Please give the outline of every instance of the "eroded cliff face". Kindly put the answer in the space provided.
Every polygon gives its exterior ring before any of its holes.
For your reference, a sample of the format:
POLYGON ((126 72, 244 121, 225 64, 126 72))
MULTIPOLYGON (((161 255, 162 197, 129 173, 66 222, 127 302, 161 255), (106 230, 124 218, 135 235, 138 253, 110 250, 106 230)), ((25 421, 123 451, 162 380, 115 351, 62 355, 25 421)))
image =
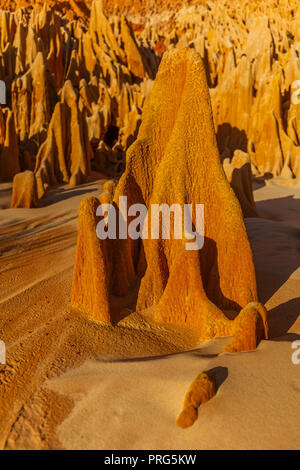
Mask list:
MULTIPOLYGON (((93 4, 87 26, 80 18, 71 21, 56 9, 45 4, 42 8, 23 8, 14 12, 0 11, 0 79, 5 82, 7 91, 7 105, 1 110, 0 123, 0 179, 9 182, 20 171, 32 171, 36 182, 38 200, 42 197, 49 186, 66 183, 72 186, 82 183, 92 169, 109 176, 119 176, 124 170, 125 152, 136 136, 141 119, 141 112, 145 100, 151 89, 153 77, 160 59, 154 53, 140 49, 128 21, 122 16, 109 21, 103 12, 101 0, 96 0, 93 4)), ((37 203, 32 200, 32 207, 37 203)), ((17 178, 15 184, 22 180, 17 178)))
POLYGON ((137 9, 131 8, 128 13, 130 20, 142 25, 139 37, 153 48, 162 52, 173 48, 192 47, 199 53, 205 62, 213 109, 215 128, 217 135, 221 158, 232 158, 235 150, 241 150, 248 153, 251 159, 252 171, 256 174, 270 173, 275 176, 294 181, 300 177, 300 157, 298 115, 299 108, 295 81, 300 79, 299 50, 299 38, 300 10, 297 2, 270 1, 256 2, 222 0, 209 2, 182 2, 182 8, 177 6, 171 11, 159 4, 154 15, 143 20, 137 9))
POLYGON ((16 172, 30 170, 34 173, 40 199, 49 185, 62 183, 79 184, 84 181, 91 168, 110 176, 118 176, 124 171, 126 150, 136 138, 145 101, 149 93, 162 56, 166 51, 186 47, 194 48, 203 59, 212 103, 214 123, 220 155, 230 179, 237 159, 233 158, 236 151, 244 153, 245 168, 238 167, 234 174, 235 191, 246 215, 256 213, 251 194, 251 177, 245 176, 250 167, 254 176, 267 174, 282 178, 283 184, 294 184, 300 179, 300 145, 299 108, 296 81, 300 78, 299 51, 300 9, 295 1, 287 3, 282 0, 258 2, 220 0, 208 2, 198 0, 184 1, 78 1, 65 2, 57 0, 29 2, 2 2, 3 8, 10 8, 11 12, 1 11, 0 66, 0 79, 5 80, 8 91, 8 107, 3 110, 0 126, 0 175, 2 181, 11 181, 16 172), (242 194, 236 189, 245 185, 242 194), (6 152, 12 161, 7 163, 6 152))

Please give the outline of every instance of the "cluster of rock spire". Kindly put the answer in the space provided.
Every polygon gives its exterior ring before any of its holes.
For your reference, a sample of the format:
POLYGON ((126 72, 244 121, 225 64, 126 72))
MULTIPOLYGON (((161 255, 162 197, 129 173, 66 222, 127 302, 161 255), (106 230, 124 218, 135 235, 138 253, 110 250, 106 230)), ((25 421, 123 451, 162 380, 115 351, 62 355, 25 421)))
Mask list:
MULTIPOLYGON (((111 177, 121 175, 125 167, 125 152, 136 138, 145 101, 150 92, 162 54, 168 50, 192 46, 204 61, 212 104, 214 123, 220 155, 226 173, 235 188, 245 215, 255 214, 250 186, 242 196, 237 189, 251 180, 250 168, 253 175, 269 174, 282 178, 284 184, 294 184, 300 177, 300 147, 299 108, 297 96, 297 81, 300 75, 299 43, 300 9, 296 3, 267 0, 263 2, 212 1, 204 3, 196 0, 187 2, 124 2, 95 0, 91 2, 71 2, 68 9, 65 2, 53 0, 44 3, 6 2, 1 6, 15 11, 0 11, 0 79, 5 82, 7 90, 7 106, 0 109, 0 181, 11 181, 18 172, 33 171, 39 201, 49 186, 65 183, 76 185, 82 183, 92 168, 111 177), (232 168, 237 160, 234 156, 238 150, 240 167, 232 168), (241 168, 241 153, 246 164, 241 168)), ((25 185, 26 174, 18 177, 18 184, 25 185)), ((36 204, 25 197, 30 207, 36 204)), ((13 199, 11 207, 16 207, 17 202, 13 199)))
MULTIPOLYGON (((7 91, 7 106, 0 113, 0 179, 9 182, 19 172, 32 171, 34 176, 38 198, 42 197, 49 186, 66 183, 72 186, 82 183, 92 168, 110 176, 118 176, 124 171, 125 151, 136 137, 144 101, 151 89, 152 81, 158 62, 156 55, 150 51, 143 54, 136 41, 131 27, 123 16, 110 22, 103 13, 101 0, 94 0, 88 28, 81 20, 71 21, 45 3, 42 9, 30 8, 20 9, 15 12, 0 11, 0 79, 5 82, 7 91)), ((25 174, 15 179, 22 188, 29 174, 25 174)), ((22 198, 12 200, 12 206, 16 207, 22 198)), ((34 201, 25 198, 30 207, 34 205, 34 201)))
MULTIPOLYGON (((241 150, 249 154, 253 173, 262 175, 266 173, 289 180, 292 185, 300 176, 300 158, 299 99, 297 99, 296 81, 300 79, 300 8, 298 2, 281 0, 250 1, 224 0, 202 2, 198 0, 172 2, 173 6, 168 1, 154 2, 119 2, 115 0, 114 7, 121 11, 125 11, 131 21, 141 26, 138 36, 140 42, 154 50, 164 51, 175 48, 194 47, 204 60, 212 103, 215 127, 222 159, 232 158, 235 150, 241 150)), ((107 9, 111 2, 106 1, 107 9)))

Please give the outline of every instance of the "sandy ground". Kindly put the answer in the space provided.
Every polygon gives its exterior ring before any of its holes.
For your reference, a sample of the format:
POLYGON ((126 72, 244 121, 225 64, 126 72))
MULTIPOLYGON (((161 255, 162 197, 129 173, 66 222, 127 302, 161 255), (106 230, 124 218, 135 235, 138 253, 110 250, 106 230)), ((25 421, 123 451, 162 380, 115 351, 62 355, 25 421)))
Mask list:
POLYGON ((217 340, 201 345, 197 344, 197 333, 176 328, 169 329, 151 324, 134 313, 115 327, 92 323, 70 312, 69 304, 76 239, 77 209, 84 194, 99 195, 103 181, 99 179, 75 189, 62 188, 49 192, 43 208, 28 210, 7 208, 11 190, 9 185, 0 185, 0 338, 7 344, 7 364, 0 367, 0 447, 7 449, 163 449, 300 449, 300 366, 292 363, 292 342, 300 337, 300 187, 289 188, 272 182, 255 184, 255 197, 261 219, 247 219, 246 224, 254 254, 260 297, 269 310, 272 341, 263 341, 255 352, 217 355, 229 339, 217 340), (199 418, 191 429, 181 430, 175 426, 187 388, 200 371, 214 368, 217 376, 218 390, 216 397, 199 409, 199 418))

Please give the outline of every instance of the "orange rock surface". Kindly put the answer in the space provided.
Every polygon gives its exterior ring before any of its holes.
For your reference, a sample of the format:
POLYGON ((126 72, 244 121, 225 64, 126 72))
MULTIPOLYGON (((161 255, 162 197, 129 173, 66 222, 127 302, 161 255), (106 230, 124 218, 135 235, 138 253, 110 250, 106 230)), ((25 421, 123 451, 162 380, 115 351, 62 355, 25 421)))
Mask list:
POLYGON ((18 207, 27 208, 32 208, 37 207, 38 203, 37 194, 36 181, 34 175, 31 171, 28 170, 24 172, 16 174, 14 178, 13 190, 11 206, 13 208, 20 208, 18 207))
MULTIPOLYGON (((235 150, 249 154, 251 167, 256 175, 268 175, 282 178, 285 184, 295 185, 300 177, 300 141, 296 82, 299 77, 299 6, 294 0, 287 5, 283 0, 258 2, 220 0, 207 3, 201 0, 145 2, 134 0, 119 2, 73 0, 69 2, 58 0, 28 2, 22 0, 0 2, 5 11, 0 10, 0 79, 5 81, 7 88, 7 104, 3 111, 5 123, 10 113, 8 142, 3 147, 4 154, 0 159, 0 181, 11 181, 18 171, 32 170, 37 180, 38 198, 42 197, 49 186, 66 183, 72 186, 84 182, 90 170, 100 171, 110 177, 121 176, 125 166, 125 152, 136 138, 145 101, 150 92, 162 55, 169 50, 192 46, 203 58, 209 86, 218 145, 222 158, 229 158, 233 166, 235 150), (62 146, 57 130, 62 118, 66 120, 64 138, 72 143, 62 146), (69 122, 76 131, 71 133, 69 122), (7 163, 6 152, 11 161, 7 163)), ((244 214, 253 214, 255 209, 245 211, 243 206, 244 214)))
POLYGON ((4 114, 0 108, 0 181, 11 181, 16 173, 20 171, 19 151, 17 137, 15 128, 14 117, 13 113, 10 110, 6 109, 4 114))
POLYGON ((215 387, 215 377, 213 373, 203 372, 197 376, 189 388, 186 394, 182 411, 177 419, 176 424, 180 427, 184 429, 190 427, 196 420, 198 416, 198 409, 201 405, 210 400, 214 396, 216 392, 215 387))
POLYGON ((97 240, 95 231, 96 221, 95 209, 97 201, 89 198, 83 201, 80 212, 78 241, 72 293, 72 305, 85 311, 88 316, 96 320, 115 322, 120 318, 122 308, 134 308, 141 312, 147 309, 154 309, 154 321, 166 323, 177 323, 199 328, 202 341, 217 336, 234 336, 227 351, 254 349, 259 339, 268 336, 265 308, 257 302, 256 283, 251 251, 244 224, 241 208, 224 174, 220 160, 213 125, 209 93, 206 81, 205 68, 200 56, 191 49, 183 49, 165 55, 156 78, 152 92, 144 110, 142 122, 137 139, 127 152, 126 169, 114 193, 114 203, 118 209, 119 196, 127 196, 128 206, 139 203, 146 205, 150 214, 152 204, 205 204, 205 241, 202 251, 186 250, 186 239, 176 240, 172 231, 170 240, 155 239, 135 240, 127 239, 97 240), (86 227, 81 228, 82 213, 88 211, 87 225, 92 227, 93 232, 86 235, 86 227), (92 298, 96 285, 102 293, 102 302, 92 298), (93 241, 85 246, 81 242, 84 236, 93 241), (92 277, 91 268, 102 274, 92 277))
POLYGON ((252 181, 251 160, 249 155, 240 150, 235 150, 234 154, 232 159, 226 158, 223 162, 223 166, 226 176, 232 187, 240 203, 244 217, 257 217, 258 215, 253 196, 252 181))
POLYGON ((268 174, 290 180, 290 184, 296 184, 299 179, 300 158, 299 135, 299 107, 297 101, 299 86, 294 88, 295 81, 299 79, 299 31, 300 13, 299 4, 294 0, 287 2, 283 0, 259 2, 218 0, 209 3, 199 0, 192 1, 156 2, 131 1, 123 2, 117 0, 105 3, 108 12, 116 11, 125 13, 130 21, 137 26, 135 30, 139 41, 161 54, 170 49, 190 46, 195 48, 204 60, 211 96, 215 126, 220 151, 232 155, 236 149, 250 154, 251 161, 260 175, 268 174))
POLYGON ((39 199, 44 195, 48 187, 68 183, 73 186, 83 183, 92 169, 113 176, 120 175, 124 169, 125 151, 136 137, 144 101, 151 89, 152 77, 151 59, 156 57, 154 52, 144 53, 137 42, 131 27, 124 17, 109 19, 104 15, 102 0, 95 0, 86 11, 85 22, 79 16, 71 20, 65 16, 65 3, 57 2, 36 3, 30 7, 11 12, 0 10, 0 78, 6 83, 7 107, 2 108, 0 133, 3 149, 0 158, 0 181, 11 181, 16 173, 27 170, 34 171, 39 199))

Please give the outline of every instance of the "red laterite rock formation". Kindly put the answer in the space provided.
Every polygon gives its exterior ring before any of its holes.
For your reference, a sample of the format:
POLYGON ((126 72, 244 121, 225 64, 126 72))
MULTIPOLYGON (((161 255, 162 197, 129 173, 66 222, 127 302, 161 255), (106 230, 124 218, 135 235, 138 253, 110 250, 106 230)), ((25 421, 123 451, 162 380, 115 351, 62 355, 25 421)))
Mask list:
MULTIPOLYGON (((265 308, 258 302, 252 255, 239 203, 224 174, 218 151, 213 125, 211 107, 204 66, 200 56, 189 48, 164 55, 152 92, 144 110, 142 122, 137 139, 128 151, 126 169, 113 195, 109 191, 100 198, 101 202, 113 202, 118 210, 121 196, 127 196, 128 207, 134 204, 144 204, 151 215, 152 204, 178 204, 182 207, 186 204, 205 204, 205 237, 203 250, 186 250, 188 233, 181 239, 175 239, 173 230, 170 239, 114 239, 99 240, 96 235, 97 218, 96 213, 98 202, 94 197, 83 200, 79 213, 79 228, 77 250, 72 291, 72 305, 96 321, 112 322, 119 321, 123 308, 133 308, 141 312, 152 308, 154 321, 166 323, 177 323, 198 328, 201 333, 201 339, 206 340, 218 336, 234 336, 227 351, 254 349, 259 339, 267 337, 268 331, 265 308)), ((193 225, 198 227, 194 212, 192 219, 193 225)))

